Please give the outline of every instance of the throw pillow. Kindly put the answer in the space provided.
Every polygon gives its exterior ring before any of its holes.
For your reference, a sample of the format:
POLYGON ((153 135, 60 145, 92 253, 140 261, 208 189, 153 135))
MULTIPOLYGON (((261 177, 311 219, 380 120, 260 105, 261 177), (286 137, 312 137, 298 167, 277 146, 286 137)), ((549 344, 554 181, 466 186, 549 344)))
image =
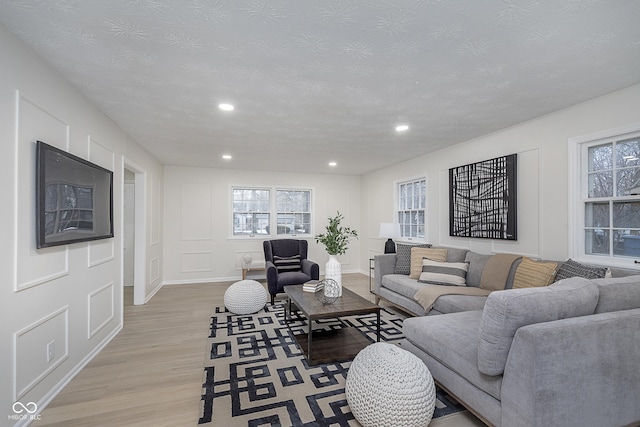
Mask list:
POLYGON ((396 246, 396 261, 395 265, 394 274, 401 274, 408 275, 410 274, 411 258, 411 247, 417 247, 430 248, 431 244, 410 245, 397 243, 396 246))
POLYGON ((552 283, 556 272, 557 266, 557 262, 537 262, 532 259, 524 257, 518 266, 515 275, 513 283, 513 289, 547 286, 552 283))
POLYGON ((425 258, 423 261, 423 270, 418 281, 423 283, 439 285, 460 286, 466 286, 466 277, 469 263, 465 262, 461 262, 453 263, 433 261, 425 258))
POLYGON ((567 259, 558 270, 554 280, 557 281, 572 277, 583 277, 589 279, 604 278, 607 273, 607 267, 593 267, 582 264, 571 259, 567 259))
POLYGON ((411 250, 411 260, 409 277, 413 279, 418 279, 422 273, 423 265, 423 257, 433 261, 445 262, 447 255, 447 249, 443 248, 429 248, 413 247, 411 250))
POLYGON ((273 256, 273 262, 277 269, 278 273, 290 272, 301 271, 301 259, 300 255, 296 255, 291 257, 287 257, 273 256))

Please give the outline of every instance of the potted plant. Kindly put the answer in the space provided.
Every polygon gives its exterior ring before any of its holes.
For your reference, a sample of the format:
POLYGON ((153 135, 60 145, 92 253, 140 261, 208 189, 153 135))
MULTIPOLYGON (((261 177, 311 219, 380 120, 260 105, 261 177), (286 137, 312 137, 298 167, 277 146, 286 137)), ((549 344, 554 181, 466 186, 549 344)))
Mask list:
POLYGON ((339 289, 339 297, 342 293, 341 272, 341 265, 337 258, 337 255, 343 255, 348 249, 349 240, 354 237, 358 238, 357 231, 350 228, 339 225, 343 219, 343 215, 338 210, 336 216, 332 218, 328 217, 328 222, 325 233, 322 233, 315 236, 316 242, 324 245, 326 250, 329 255, 329 260, 325 266, 325 279, 333 279, 338 283, 339 289))

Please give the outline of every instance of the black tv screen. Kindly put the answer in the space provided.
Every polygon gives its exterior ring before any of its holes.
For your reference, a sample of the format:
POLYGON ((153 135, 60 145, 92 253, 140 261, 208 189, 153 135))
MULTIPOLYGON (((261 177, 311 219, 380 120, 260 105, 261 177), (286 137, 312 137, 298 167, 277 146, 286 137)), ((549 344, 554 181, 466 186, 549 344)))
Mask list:
POLYGON ((88 161, 38 140, 36 155, 36 222, 37 248, 42 248, 86 241, 110 238, 114 237, 113 228, 113 172, 88 161))

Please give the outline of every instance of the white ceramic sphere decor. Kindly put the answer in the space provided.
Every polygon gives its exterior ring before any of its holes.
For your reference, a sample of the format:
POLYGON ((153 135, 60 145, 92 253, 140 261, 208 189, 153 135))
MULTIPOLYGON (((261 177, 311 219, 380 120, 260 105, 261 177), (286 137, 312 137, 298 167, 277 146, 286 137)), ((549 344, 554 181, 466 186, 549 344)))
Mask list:
POLYGON ((267 292, 265 288, 260 282, 253 280, 241 280, 233 284, 225 291, 224 298, 224 305, 231 313, 243 315, 255 313, 262 309, 266 305, 268 298, 267 292))
POLYGON ((388 426, 426 427, 430 423, 435 407, 436 393, 433 378, 425 364, 415 355, 395 345, 380 342, 372 344, 363 349, 354 359, 348 371, 345 388, 346 399, 356 420, 365 427, 388 426))
POLYGON ((324 274, 325 279, 332 279, 338 284, 339 292, 338 296, 342 296, 342 281, 341 264, 338 259, 336 255, 329 255, 329 261, 325 265, 325 276, 324 274))

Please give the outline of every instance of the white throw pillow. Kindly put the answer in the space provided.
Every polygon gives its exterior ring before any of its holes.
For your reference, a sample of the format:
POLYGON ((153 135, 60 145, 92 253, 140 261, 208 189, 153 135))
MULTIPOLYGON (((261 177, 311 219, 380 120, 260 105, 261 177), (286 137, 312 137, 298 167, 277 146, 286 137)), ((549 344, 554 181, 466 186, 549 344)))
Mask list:
POLYGON ((469 264, 466 262, 442 262, 434 261, 424 258, 422 272, 418 281, 423 283, 441 285, 466 286, 466 277, 469 264))

